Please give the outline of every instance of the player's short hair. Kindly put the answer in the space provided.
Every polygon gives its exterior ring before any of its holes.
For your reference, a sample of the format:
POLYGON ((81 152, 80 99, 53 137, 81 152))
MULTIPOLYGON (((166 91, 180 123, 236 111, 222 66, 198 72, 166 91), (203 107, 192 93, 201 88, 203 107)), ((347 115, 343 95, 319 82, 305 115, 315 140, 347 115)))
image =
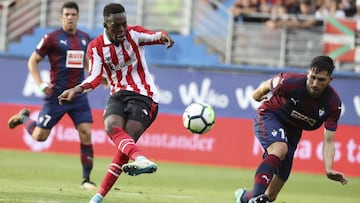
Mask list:
POLYGON ((64 2, 62 5, 60 12, 62 14, 64 9, 67 8, 74 9, 78 12, 76 13, 79 13, 79 7, 77 3, 73 1, 68 1, 70 2, 64 2))
POLYGON ((103 16, 104 18, 109 16, 110 14, 123 13, 125 12, 125 9, 121 4, 117 3, 110 3, 106 5, 103 10, 103 16))
POLYGON ((311 62, 309 66, 309 70, 310 69, 316 73, 323 71, 327 71, 329 75, 332 75, 333 71, 335 68, 335 66, 332 58, 331 57, 322 55, 323 56, 316 56, 311 62))
POLYGON ((312 1, 310 0, 300 0, 300 3, 308 5, 311 5, 312 1))

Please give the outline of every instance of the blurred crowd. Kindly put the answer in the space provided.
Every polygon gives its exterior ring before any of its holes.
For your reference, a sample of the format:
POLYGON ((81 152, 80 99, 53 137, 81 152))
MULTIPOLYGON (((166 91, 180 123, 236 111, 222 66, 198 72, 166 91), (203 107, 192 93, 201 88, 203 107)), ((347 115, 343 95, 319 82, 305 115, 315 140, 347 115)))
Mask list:
POLYGON ((299 28, 308 28, 320 24, 326 18, 330 16, 337 18, 349 18, 360 19, 360 0, 234 0, 230 8, 231 13, 233 14, 236 21, 260 22, 264 22, 267 27, 276 28, 284 26, 299 28))

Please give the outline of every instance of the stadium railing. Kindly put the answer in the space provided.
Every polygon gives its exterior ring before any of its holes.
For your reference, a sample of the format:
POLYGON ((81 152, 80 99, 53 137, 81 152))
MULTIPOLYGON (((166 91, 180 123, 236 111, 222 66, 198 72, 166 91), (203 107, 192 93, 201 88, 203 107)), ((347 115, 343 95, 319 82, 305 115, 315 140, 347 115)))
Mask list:
MULTIPOLYGON (((257 65, 266 66, 272 68, 304 68, 315 55, 320 55, 324 54, 332 56, 336 60, 337 70, 353 72, 360 72, 360 61, 357 53, 359 48, 358 44, 357 33, 355 26, 351 34, 347 33, 345 37, 340 35, 334 35, 333 37, 338 39, 340 43, 331 45, 340 45, 344 49, 331 52, 325 49, 325 35, 329 35, 325 31, 325 23, 335 20, 333 19, 319 19, 314 16, 300 15, 295 16, 290 14, 286 15, 288 19, 295 17, 305 21, 310 19, 318 21, 317 25, 307 29, 299 28, 293 28, 284 26, 276 29, 266 27, 263 21, 274 17, 270 14, 260 13, 243 16, 253 18, 257 22, 240 21, 235 22, 235 18, 230 11, 229 7, 224 6, 219 0, 209 0, 206 2, 198 3, 195 16, 195 22, 192 29, 196 36, 196 40, 206 45, 210 51, 220 55, 223 63, 228 64, 257 65), (351 59, 343 60, 341 55, 352 54, 351 59), (208 2, 215 4, 217 8, 215 10, 208 2), (350 39, 340 42, 343 37, 350 39)), ((351 17, 343 20, 354 21, 351 17)), ((337 23, 341 25, 340 19, 337 23)))
MULTIPOLYGON (((235 22, 234 17, 226 6, 217 0, 172 0, 170 4, 168 0, 122 0, 121 3, 127 8, 128 24, 140 24, 154 30, 163 29, 171 33, 194 36, 195 43, 200 43, 206 46, 209 52, 220 55, 219 62, 225 64, 235 64, 255 66, 259 65, 274 68, 291 67, 304 68, 315 55, 324 54, 324 31, 323 26, 317 26, 312 29, 292 29, 284 26, 278 29, 267 29, 264 23, 242 22, 235 22), (218 6, 215 10, 209 2, 218 6)), ((35 27, 60 27, 59 14, 60 6, 66 0, 39 0, 27 1, 11 6, 16 0, 2 0, 0 12, 1 19, 0 26, 0 51, 6 51, 8 43, 19 39, 24 34, 35 27)), ((93 36, 102 32, 102 7, 110 1, 102 0, 77 0, 80 7, 80 15, 79 26, 93 36)), ((360 72, 360 64, 356 61, 337 61, 337 66, 341 71, 360 72)), ((252 17, 267 18, 272 16, 261 14, 252 17)), ((357 44, 351 46, 356 48, 357 44)))
POLYGON ((0 2, 0 14, 1 18, 0 23, 0 51, 6 50, 8 43, 19 39, 24 33, 29 32, 33 27, 37 25, 40 20, 40 15, 42 7, 41 6, 41 0, 34 0, 26 2, 21 2, 20 4, 16 4, 17 0, 4 0, 0 2))

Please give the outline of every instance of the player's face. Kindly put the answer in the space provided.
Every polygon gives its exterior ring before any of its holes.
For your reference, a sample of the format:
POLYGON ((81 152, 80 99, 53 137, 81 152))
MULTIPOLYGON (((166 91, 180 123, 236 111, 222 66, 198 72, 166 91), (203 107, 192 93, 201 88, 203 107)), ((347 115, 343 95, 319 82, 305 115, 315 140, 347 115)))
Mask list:
POLYGON ((76 9, 72 8, 64 8, 61 15, 61 20, 63 29, 67 32, 72 33, 76 32, 77 26, 77 22, 79 18, 78 14, 76 9))
POLYGON ((125 39, 126 33, 127 22, 125 13, 119 13, 115 14, 110 14, 110 15, 106 20, 104 24, 105 29, 107 30, 108 36, 109 37, 114 41, 118 42, 119 43, 125 39))
POLYGON ((323 71, 316 73, 312 70, 310 69, 308 70, 306 86, 308 94, 313 97, 317 97, 321 96, 321 95, 325 89, 329 84, 332 79, 332 78, 328 73, 327 71, 323 71))

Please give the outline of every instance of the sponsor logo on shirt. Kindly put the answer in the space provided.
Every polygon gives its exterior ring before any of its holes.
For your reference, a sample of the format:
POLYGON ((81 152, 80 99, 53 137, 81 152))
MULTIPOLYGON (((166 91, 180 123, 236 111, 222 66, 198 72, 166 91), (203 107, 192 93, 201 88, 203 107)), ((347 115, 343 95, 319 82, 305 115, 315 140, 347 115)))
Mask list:
POLYGON ((323 108, 321 109, 319 109, 319 117, 322 117, 324 115, 325 111, 323 108))
POLYGON ((111 57, 105 57, 105 62, 109 68, 113 71, 117 71, 128 66, 132 64, 132 62, 136 60, 135 59, 133 60, 132 59, 125 62, 123 61, 116 65, 113 63, 111 57))
POLYGON ((68 50, 66 56, 66 67, 69 68, 83 68, 84 66, 84 51, 80 50, 68 50))
POLYGON ((295 110, 292 110, 291 114, 289 115, 292 117, 296 119, 301 120, 307 122, 310 126, 314 126, 316 122, 316 120, 312 118, 310 118, 307 116, 306 116, 295 110))
POLYGON ((61 44, 65 44, 63 45, 67 46, 67 40, 60 40, 59 43, 61 44))

